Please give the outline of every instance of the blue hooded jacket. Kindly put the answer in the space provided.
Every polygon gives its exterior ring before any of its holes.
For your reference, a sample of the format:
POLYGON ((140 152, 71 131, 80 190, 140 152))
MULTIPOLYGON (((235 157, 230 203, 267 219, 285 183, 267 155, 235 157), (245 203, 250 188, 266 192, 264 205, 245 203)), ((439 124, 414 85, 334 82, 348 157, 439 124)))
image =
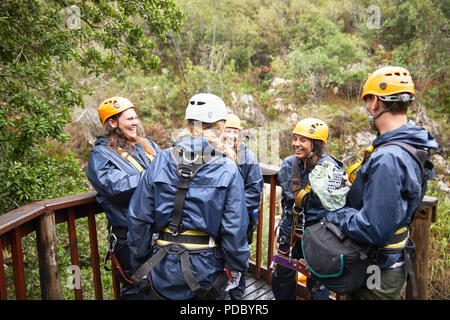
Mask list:
POLYGON ((261 196, 264 186, 264 182, 261 169, 253 152, 249 150, 245 142, 242 142, 237 153, 237 162, 239 170, 244 182, 245 194, 247 211, 250 219, 249 224, 252 229, 258 224, 258 216, 252 213, 259 208, 261 200, 261 196))
MULTIPOLYGON (((86 176, 97 192, 96 198, 98 202, 105 211, 109 223, 114 227, 127 227, 128 206, 132 195, 146 169, 150 164, 142 146, 139 142, 136 146, 136 151, 132 156, 141 166, 144 170, 142 173, 130 162, 122 157, 115 151, 108 147, 109 138, 105 137, 100 137, 96 141, 91 151, 86 170, 86 176)), ((157 154, 160 150, 159 146, 153 142, 147 139, 157 154)))
MULTIPOLYGON (((183 208, 183 213, 181 222, 185 230, 196 230, 205 232, 214 237, 216 241, 221 243, 222 258, 212 251, 207 252, 190 254, 191 270, 194 276, 201 286, 206 288, 214 282, 219 273, 223 271, 225 263, 231 270, 243 272, 248 269, 249 249, 247 242, 246 235, 248 224, 248 216, 245 204, 244 184, 235 162, 225 156, 199 170, 190 183, 183 208)), ((151 247, 152 234, 157 233, 169 223, 177 191, 178 176, 176 166, 171 157, 170 150, 166 149, 160 152, 153 161, 138 186, 130 202, 129 213, 129 231, 128 236, 134 267, 138 267, 159 249, 151 247)), ((192 299, 194 295, 185 280, 181 271, 180 256, 176 254, 169 254, 150 272, 153 286, 158 293, 170 299, 192 299)), ((189 152, 199 152, 211 147, 205 138, 196 138, 186 137, 174 144, 189 152)))
MULTIPOLYGON (((291 155, 284 160, 280 169, 278 172, 278 181, 282 188, 282 198, 281 202, 284 214, 287 214, 287 219, 284 220, 280 227, 280 234, 289 237, 292 220, 292 208, 294 204, 294 195, 292 191, 292 165, 293 161, 298 161, 300 171, 301 187, 304 188, 309 183, 309 174, 315 167, 310 167, 304 168, 303 162, 294 155, 291 155)), ((306 201, 305 208, 306 216, 304 221, 309 222, 318 220, 324 217, 327 212, 321 204, 319 198, 313 196, 306 201)), ((316 165, 320 165, 325 161, 333 163, 337 168, 342 169, 344 164, 328 154, 322 154, 319 158, 316 165)))
MULTIPOLYGON (((422 191, 422 175, 419 165, 411 155, 401 147, 397 145, 379 146, 390 141, 398 141, 410 144, 414 146, 432 149, 437 149, 438 145, 434 138, 423 128, 417 126, 411 121, 399 128, 385 133, 379 136, 373 141, 374 151, 361 168, 358 173, 359 178, 363 184, 361 194, 363 206, 360 210, 345 206, 341 209, 328 213, 326 218, 340 227, 343 233, 355 240, 381 248, 389 244, 395 233, 399 228, 409 225, 426 189, 422 191)), ((383 270, 403 258, 401 253, 384 254, 379 257, 379 265, 383 270)), ((434 178, 434 171, 430 170, 427 179, 434 178)))

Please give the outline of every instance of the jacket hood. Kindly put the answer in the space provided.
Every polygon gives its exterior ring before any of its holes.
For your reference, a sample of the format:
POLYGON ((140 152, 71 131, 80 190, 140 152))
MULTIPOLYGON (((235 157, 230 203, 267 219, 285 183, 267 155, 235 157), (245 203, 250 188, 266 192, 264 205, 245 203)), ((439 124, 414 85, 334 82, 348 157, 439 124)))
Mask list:
POLYGON ((96 142, 95 140, 94 146, 101 145, 107 145, 109 141, 109 138, 106 136, 98 136, 96 142))
POLYGON ((413 145, 433 149, 438 149, 438 144, 433 136, 427 131, 423 128, 415 125, 414 121, 410 120, 407 124, 402 126, 399 128, 385 133, 377 137, 373 142, 373 146, 376 147, 379 145, 392 141, 399 141, 413 145))

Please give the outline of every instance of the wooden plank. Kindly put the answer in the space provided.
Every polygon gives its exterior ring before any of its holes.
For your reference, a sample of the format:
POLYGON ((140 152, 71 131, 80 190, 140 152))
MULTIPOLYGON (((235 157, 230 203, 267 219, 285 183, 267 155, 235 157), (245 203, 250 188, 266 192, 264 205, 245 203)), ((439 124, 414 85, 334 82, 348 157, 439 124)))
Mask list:
POLYGON ((6 276, 4 267, 3 248, 3 244, 2 237, 0 237, 0 300, 5 300, 8 298, 7 297, 6 276))
POLYGON ((249 276, 248 272, 246 276, 245 287, 247 288, 249 287, 258 281, 258 279, 257 279, 252 275, 249 276))
POLYGON ((57 198, 36 202, 44 206, 49 210, 53 211, 82 205, 85 204, 91 204, 96 203, 96 194, 96 191, 87 192, 79 194, 68 196, 57 198))
POLYGON ((268 285, 264 283, 263 284, 263 285, 252 292, 244 296, 242 300, 257 300, 270 292, 271 292, 271 287, 268 285))
POLYGON ((25 277, 24 266, 22 245, 20 228, 14 228, 11 233, 11 248, 13 265, 13 269, 15 288, 16 300, 27 300, 26 292, 25 277))
POLYGON ((92 206, 89 206, 88 213, 88 224, 90 244, 91 254, 92 269, 93 273, 95 294, 96 300, 103 300, 101 279, 100 266, 100 259, 98 249, 97 233, 96 229, 95 212, 92 206))
POLYGON ((260 288, 266 284, 264 280, 257 280, 257 281, 251 284, 250 286, 246 287, 245 293, 248 294, 249 294, 260 288))
MULTIPOLYGON (((273 248, 275 239, 274 238, 275 218, 276 196, 276 181, 275 176, 270 176, 270 188, 269 211, 269 226, 268 249, 267 266, 270 266, 273 255, 273 248)), ((272 271, 268 271, 266 277, 267 283, 271 284, 271 279, 272 271)))
MULTIPOLYGON (((71 261, 72 265, 80 267, 78 248, 76 229, 75 216, 74 208, 71 206, 68 210, 68 222, 67 220, 69 239, 69 245, 71 257, 71 261)), ((82 291, 81 282, 80 280, 80 285, 78 288, 74 285, 74 290, 75 300, 83 300, 83 295, 82 291)))
POLYGON ((40 276, 41 296, 43 300, 63 300, 61 282, 57 258, 56 236, 54 212, 50 211, 39 217, 39 223, 36 234, 37 245, 38 249, 39 271, 40 276))
POLYGON ((247 287, 244 294, 242 298, 242 300, 273 300, 274 296, 270 285, 268 285, 264 281, 262 286, 255 289, 255 285, 258 285, 258 281, 259 281, 260 284, 262 282, 256 279, 255 279, 251 273, 247 273, 246 283, 246 287, 247 287))
POLYGON ((269 291, 265 294, 257 299, 258 300, 275 300, 275 298, 272 290, 269 291))
POLYGON ((256 239, 257 243, 256 244, 256 269, 254 274, 257 279, 260 279, 261 275, 260 269, 261 267, 262 253, 262 239, 263 227, 262 229, 263 223, 263 208, 264 196, 264 192, 262 192, 261 195, 261 200, 260 207, 258 211, 258 221, 256 239))
POLYGON ((262 175, 265 176, 269 176, 276 175, 278 172, 280 168, 280 167, 269 165, 263 163, 259 163, 260 169, 261 167, 262 175))
POLYGON ((0 216, 0 235, 7 233, 15 228, 19 227, 27 222, 32 220, 37 217, 46 212, 46 208, 42 205, 37 203, 33 203, 26 205, 17 209, 6 213, 0 216))

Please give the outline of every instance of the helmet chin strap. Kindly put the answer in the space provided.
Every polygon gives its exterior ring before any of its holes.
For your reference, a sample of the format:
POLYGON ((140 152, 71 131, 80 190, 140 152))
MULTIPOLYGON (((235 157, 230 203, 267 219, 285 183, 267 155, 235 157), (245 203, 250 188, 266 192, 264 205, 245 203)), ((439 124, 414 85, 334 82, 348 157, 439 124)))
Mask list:
POLYGON ((375 124, 375 120, 380 117, 383 113, 389 112, 391 110, 392 106, 389 106, 377 114, 378 115, 373 116, 369 114, 368 116, 368 120, 371 126, 378 132, 379 132, 379 130, 376 126, 375 124))

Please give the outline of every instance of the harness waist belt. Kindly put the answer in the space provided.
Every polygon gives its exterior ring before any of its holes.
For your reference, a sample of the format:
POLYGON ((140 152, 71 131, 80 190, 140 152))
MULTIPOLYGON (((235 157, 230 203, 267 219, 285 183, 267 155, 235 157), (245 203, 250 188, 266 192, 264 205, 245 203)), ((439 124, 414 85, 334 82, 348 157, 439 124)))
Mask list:
POLYGON ((124 227, 112 227, 111 230, 112 233, 115 234, 118 239, 122 240, 126 240, 127 238, 127 233, 128 229, 124 227))
POLYGON ((216 246, 214 238, 206 233, 201 231, 193 230, 187 230, 178 234, 175 236, 170 232, 168 228, 165 228, 160 231, 158 241, 157 239, 157 244, 162 246, 167 245, 172 243, 176 243, 184 246, 189 249, 212 248, 216 246))

